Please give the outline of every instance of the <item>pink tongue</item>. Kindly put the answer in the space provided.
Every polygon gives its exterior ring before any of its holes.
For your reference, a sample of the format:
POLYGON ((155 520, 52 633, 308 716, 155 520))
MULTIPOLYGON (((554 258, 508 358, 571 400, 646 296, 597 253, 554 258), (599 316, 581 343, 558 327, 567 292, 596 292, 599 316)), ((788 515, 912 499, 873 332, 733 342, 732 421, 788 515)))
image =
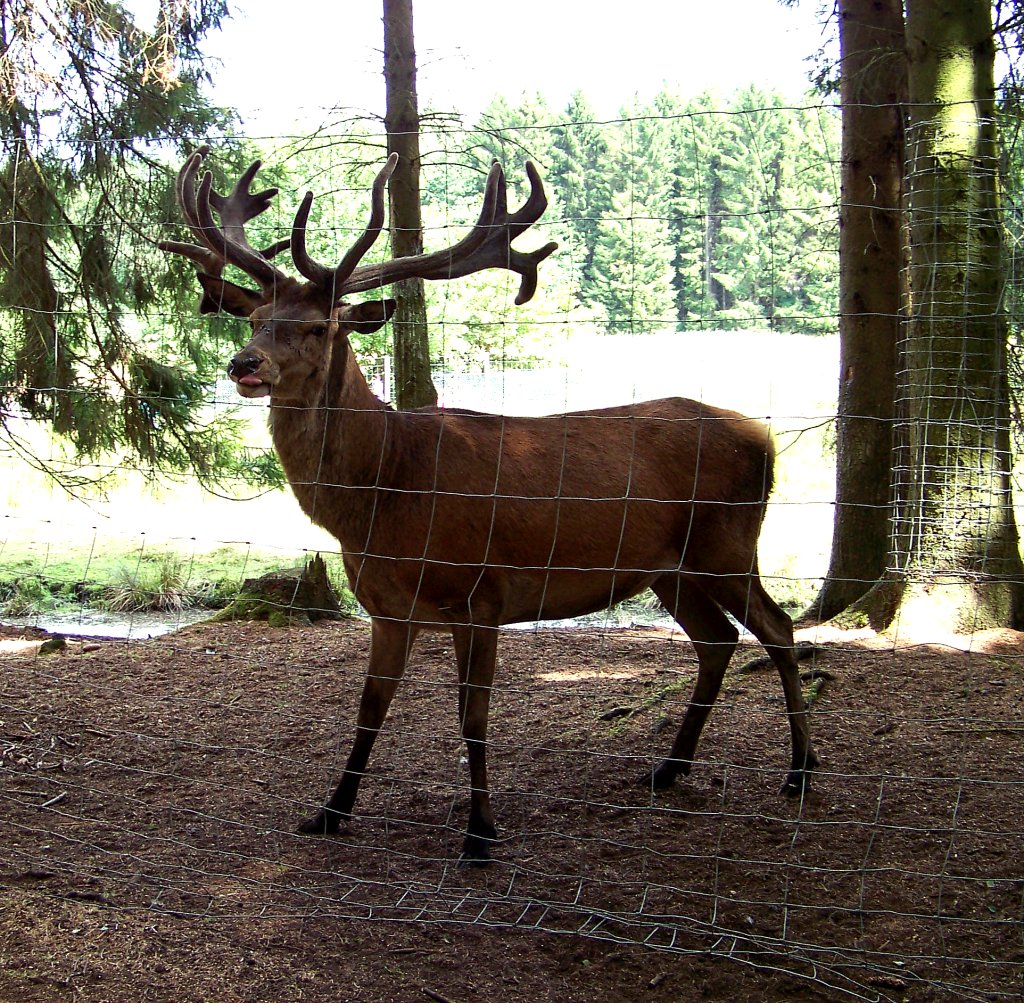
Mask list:
POLYGON ((238 383, 242 385, 253 386, 257 386, 261 385, 263 381, 258 377, 254 375, 248 375, 238 379, 238 383))

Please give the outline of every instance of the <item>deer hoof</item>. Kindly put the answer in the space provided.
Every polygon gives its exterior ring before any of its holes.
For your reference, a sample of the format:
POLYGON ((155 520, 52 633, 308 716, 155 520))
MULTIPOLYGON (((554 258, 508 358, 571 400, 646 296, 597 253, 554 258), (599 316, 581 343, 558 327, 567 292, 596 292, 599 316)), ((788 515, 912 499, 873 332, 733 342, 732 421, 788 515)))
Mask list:
POLYGON ((480 867, 487 866, 491 860, 491 848, 497 837, 496 831, 491 826, 488 833, 467 833, 464 842, 462 854, 460 858, 459 864, 480 867))
POLYGON ((802 797, 810 789, 810 777, 811 775, 809 770, 791 770, 787 776, 780 790, 781 794, 787 797, 794 798, 802 797))
POLYGON ((668 758, 660 763, 649 775, 643 778, 643 784, 657 790, 662 790, 672 787, 676 778, 680 774, 687 775, 690 770, 690 764, 684 761, 668 758))
POLYGON ((338 833, 343 816, 340 813, 324 809, 299 824, 297 831, 304 834, 319 835, 333 835, 338 833))
POLYGON ((808 748, 802 757, 794 757, 794 765, 788 774, 780 792, 784 795, 790 797, 800 797, 810 789, 812 772, 819 764, 819 759, 813 748, 808 748))

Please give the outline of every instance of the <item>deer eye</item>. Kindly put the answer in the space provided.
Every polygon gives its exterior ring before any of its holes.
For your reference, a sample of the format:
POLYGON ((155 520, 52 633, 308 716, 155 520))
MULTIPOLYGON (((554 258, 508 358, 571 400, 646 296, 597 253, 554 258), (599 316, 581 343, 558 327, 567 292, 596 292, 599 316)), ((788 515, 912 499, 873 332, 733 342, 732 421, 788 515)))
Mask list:
POLYGON ((326 323, 318 323, 313 325, 309 329, 309 333, 318 337, 325 335, 328 328, 326 323))

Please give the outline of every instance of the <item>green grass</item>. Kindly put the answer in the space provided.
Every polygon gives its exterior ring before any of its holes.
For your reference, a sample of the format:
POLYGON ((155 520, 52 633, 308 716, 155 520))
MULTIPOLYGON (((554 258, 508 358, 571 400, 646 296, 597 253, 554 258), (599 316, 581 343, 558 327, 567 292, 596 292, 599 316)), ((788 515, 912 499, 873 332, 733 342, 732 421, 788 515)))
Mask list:
MULTIPOLYGON (((141 554, 137 548, 126 547, 105 551, 101 557, 88 548, 71 548, 56 558, 31 549, 21 551, 8 547, 0 558, 0 612, 10 616, 28 616, 87 607, 113 612, 175 612, 191 608, 219 609, 236 598, 244 581, 301 561, 301 555, 255 554, 250 551, 225 546, 208 552, 182 553, 170 548, 154 547, 141 554)), ((330 579, 340 595, 347 591, 339 558, 328 562, 330 579)))
MULTIPOLYGON (((336 588, 344 583, 336 541, 309 524, 288 490, 270 492, 248 500, 217 499, 193 483, 154 487, 133 471, 117 470, 105 496, 70 498, 28 464, 0 454, 0 612, 12 616, 72 608, 79 605, 199 603, 217 609, 235 597, 244 579, 301 564, 304 554, 323 552, 336 588)), ((766 589, 788 612, 803 610, 816 595, 828 566, 834 511, 834 423, 838 360, 837 339, 741 333, 702 332, 653 338, 644 350, 644 341, 598 337, 567 357, 588 360, 577 376, 585 385, 594 353, 610 359, 614 386, 627 379, 624 398, 630 397, 628 379, 645 373, 659 378, 658 387, 636 387, 640 397, 671 393, 697 397, 768 421, 777 445, 776 481, 759 545, 760 571, 766 589)), ((30 444, 37 455, 52 457, 59 451, 43 428, 22 423, 16 429, 19 439, 30 444)), ((252 408, 251 443, 258 447, 268 445, 264 410, 252 408)), ((1024 525, 1024 460, 1014 480, 1018 525, 1024 525)), ((653 599, 637 600, 637 620, 649 614, 653 599)), ((252 493, 244 484, 237 486, 240 499, 252 493)))
MULTIPOLYGON (((0 531, 7 530, 6 537, 0 537, 0 615, 25 616, 73 610, 82 606, 109 611, 176 611, 187 608, 220 609, 237 597, 243 580, 301 564, 305 554, 314 549, 326 554, 330 578, 343 602, 350 601, 341 560, 330 540, 311 541, 313 546, 265 550, 246 543, 203 546, 199 540, 150 541, 147 535, 120 536, 114 531, 100 532, 92 527, 74 534, 56 518, 41 526, 26 517, 28 532, 20 532, 0 518, 0 531)), ((802 477, 783 476, 762 537, 762 576, 768 592, 790 612, 805 607, 817 592, 820 571, 816 567, 827 555, 830 506, 817 517, 818 543, 808 531, 809 511, 797 494, 824 490, 820 481, 809 482, 807 473, 815 469, 804 454, 783 456, 780 466, 794 465, 802 468, 802 477)), ((129 505, 141 522, 160 523, 167 502, 154 499, 129 505)), ((659 605, 652 595, 634 600, 636 619, 644 621, 659 605)), ((302 517, 294 500, 281 492, 285 510, 294 508, 294 521, 301 525, 302 517)), ((277 516, 253 520, 270 532, 277 516)), ((247 512, 259 510, 260 502, 246 503, 247 512)), ((809 452, 812 443, 803 439, 801 449, 809 452)))

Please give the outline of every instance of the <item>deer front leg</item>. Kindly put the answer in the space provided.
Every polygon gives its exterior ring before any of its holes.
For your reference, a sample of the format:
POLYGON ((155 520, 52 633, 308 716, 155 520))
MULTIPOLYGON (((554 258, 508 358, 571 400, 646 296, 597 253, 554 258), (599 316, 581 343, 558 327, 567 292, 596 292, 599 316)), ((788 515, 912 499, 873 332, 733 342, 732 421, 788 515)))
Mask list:
POLYGON ((485 865, 490 858, 490 847, 497 835, 489 797, 486 761, 486 742, 489 702, 494 677, 498 632, 496 628, 480 627, 454 627, 452 631, 459 674, 459 716, 462 735, 466 745, 471 780, 470 813, 462 859, 470 864, 485 865))
POLYGON ((350 819, 359 786, 375 741, 404 671, 417 631, 408 625, 384 620, 372 619, 369 665, 361 696, 355 740, 340 781, 324 808, 298 826, 300 832, 315 834, 335 834, 341 822, 350 819))

